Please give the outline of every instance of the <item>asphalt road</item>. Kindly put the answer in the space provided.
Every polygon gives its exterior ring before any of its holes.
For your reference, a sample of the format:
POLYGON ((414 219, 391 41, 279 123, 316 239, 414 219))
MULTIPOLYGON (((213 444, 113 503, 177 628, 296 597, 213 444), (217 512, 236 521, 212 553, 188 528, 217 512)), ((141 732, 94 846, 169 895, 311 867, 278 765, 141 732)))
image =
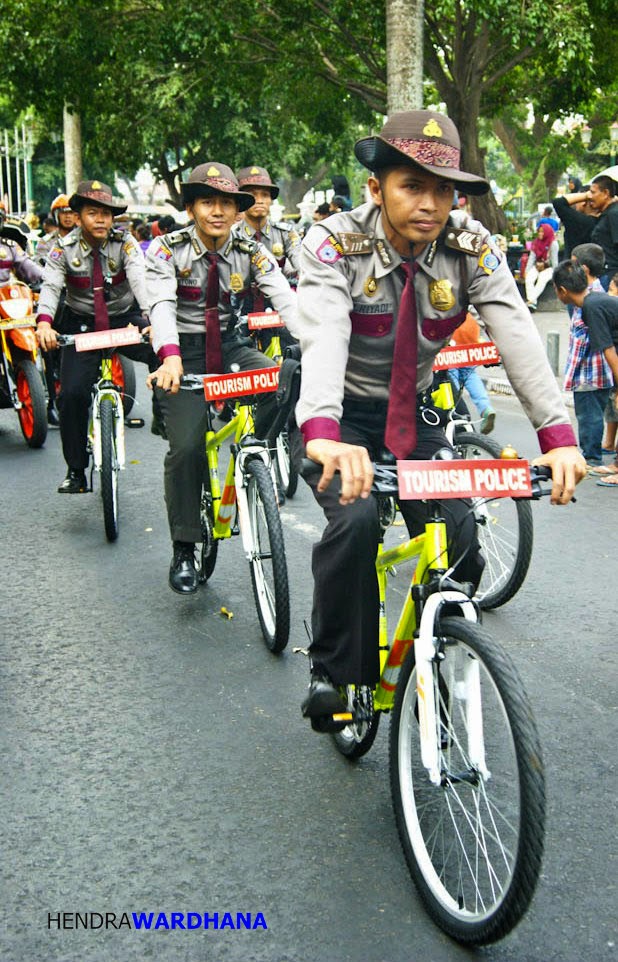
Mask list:
MULTIPOLYGON (((306 642, 303 624, 311 606, 310 549, 322 522, 304 484, 283 510, 292 595, 292 637, 286 653, 274 658, 262 643, 240 540, 222 546, 213 579, 195 598, 179 598, 166 587, 170 551, 162 493, 162 460, 166 445, 146 429, 127 432, 129 466, 122 478, 120 538, 116 544, 105 543, 99 496, 60 497, 55 489, 65 472, 56 431, 41 452, 25 448, 14 412, 0 412, 3 572, 0 660, 2 731, 1 817, 3 876, 0 958, 3 962, 411 962, 456 962, 473 959, 506 962, 604 962, 616 956, 615 827, 615 646, 613 637, 618 493, 585 480, 575 506, 557 509, 545 502, 534 505, 536 549, 527 582, 511 604, 485 617, 485 625, 507 645, 521 672, 535 708, 544 748, 549 794, 548 830, 543 875, 530 912, 509 938, 482 951, 466 951, 442 935, 424 913, 409 878, 397 840, 388 787, 386 718, 371 753, 351 765, 301 718, 299 707, 307 681, 307 661, 291 649, 306 642), (58 927, 57 915, 99 913, 165 913, 251 913, 256 929, 136 930, 111 926, 87 930, 58 927)), ((496 396, 496 438, 514 443, 523 455, 536 453, 534 436, 514 399, 496 396)))

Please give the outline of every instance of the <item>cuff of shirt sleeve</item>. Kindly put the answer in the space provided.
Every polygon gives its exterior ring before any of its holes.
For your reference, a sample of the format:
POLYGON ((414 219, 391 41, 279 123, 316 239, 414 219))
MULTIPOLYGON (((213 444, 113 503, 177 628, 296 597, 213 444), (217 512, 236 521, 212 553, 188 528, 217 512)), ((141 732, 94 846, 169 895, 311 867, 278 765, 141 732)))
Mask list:
POLYGON ((159 358, 162 360, 169 356, 181 356, 180 346, 173 344, 168 344, 162 346, 157 353, 159 358))
POLYGON ((51 325, 53 324, 53 318, 46 314, 39 314, 36 319, 37 324, 42 323, 47 323, 51 325))
POLYGON ((539 443, 542 453, 546 453, 551 450, 558 447, 577 446, 577 441, 571 425, 563 424, 540 429, 537 433, 539 443))
POLYGON ((316 417, 304 422, 300 429, 302 434, 305 445, 311 440, 322 439, 337 441, 341 441, 340 426, 338 422, 330 418, 316 417))

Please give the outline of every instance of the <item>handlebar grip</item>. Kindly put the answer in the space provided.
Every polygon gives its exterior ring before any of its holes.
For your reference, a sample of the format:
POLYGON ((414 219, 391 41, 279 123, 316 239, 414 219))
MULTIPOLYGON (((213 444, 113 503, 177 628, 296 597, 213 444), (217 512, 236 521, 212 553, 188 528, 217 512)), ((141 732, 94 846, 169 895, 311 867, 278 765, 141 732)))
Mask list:
POLYGON ((304 456, 301 461, 299 471, 300 475, 306 480, 312 477, 317 477, 321 475, 323 468, 322 464, 304 456))

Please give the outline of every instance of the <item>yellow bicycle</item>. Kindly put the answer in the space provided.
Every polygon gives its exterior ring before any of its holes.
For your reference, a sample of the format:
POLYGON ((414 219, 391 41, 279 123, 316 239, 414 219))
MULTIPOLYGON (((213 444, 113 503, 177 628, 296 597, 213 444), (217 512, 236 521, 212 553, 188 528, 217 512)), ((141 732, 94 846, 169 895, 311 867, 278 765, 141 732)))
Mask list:
MULTIPOLYGON (((262 370, 236 372, 226 375, 184 375, 181 381, 181 389, 205 391, 208 402, 235 401, 234 416, 218 430, 214 426, 214 411, 209 403, 205 444, 206 466, 201 499, 201 518, 202 538, 199 572, 200 582, 206 582, 214 571, 220 542, 240 533, 246 558, 249 563, 256 609, 265 643, 271 652, 280 653, 288 643, 290 618, 288 578, 284 539, 273 478, 271 433, 263 439, 255 436, 251 398, 254 394, 277 390, 279 368, 267 368, 262 370), (231 438, 230 455, 222 483, 220 472, 220 448, 231 438)), ((279 421, 275 417, 271 431, 277 431, 279 421)))
MULTIPOLYGON (((374 743, 381 713, 391 713, 389 759, 392 799, 398 830, 408 867, 429 914, 444 931, 462 943, 480 945, 499 940, 519 922, 531 901, 540 870, 544 842, 545 790, 541 747, 529 700, 511 659, 481 625, 473 585, 454 581, 441 504, 451 476, 460 498, 466 476, 476 498, 502 496, 540 497, 548 469, 534 469, 521 459, 483 462, 472 459, 375 465, 374 490, 382 535, 376 561, 380 603, 379 649, 381 673, 377 687, 349 685, 345 690, 347 709, 330 718, 332 737, 339 751, 351 760, 364 755, 374 743), (413 496, 427 501, 429 512, 424 532, 400 545, 385 549, 383 540, 395 514, 397 500, 413 496), (416 567, 391 639, 387 628, 386 583, 395 566, 416 558, 416 567)), ((302 474, 316 470, 316 464, 304 462, 302 474)))

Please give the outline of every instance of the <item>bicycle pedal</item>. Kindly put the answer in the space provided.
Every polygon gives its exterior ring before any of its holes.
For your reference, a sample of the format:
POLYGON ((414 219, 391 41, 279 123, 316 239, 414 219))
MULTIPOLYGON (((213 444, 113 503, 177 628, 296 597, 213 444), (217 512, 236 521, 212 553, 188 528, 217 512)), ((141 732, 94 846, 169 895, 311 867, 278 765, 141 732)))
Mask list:
POLYGON ((341 712, 330 715, 318 716, 310 718, 312 729, 317 732, 330 734, 339 732, 353 722, 353 714, 350 712, 341 712))
POLYGON ((129 428, 143 428, 145 425, 145 420, 142 418, 125 418, 125 426, 129 428))

